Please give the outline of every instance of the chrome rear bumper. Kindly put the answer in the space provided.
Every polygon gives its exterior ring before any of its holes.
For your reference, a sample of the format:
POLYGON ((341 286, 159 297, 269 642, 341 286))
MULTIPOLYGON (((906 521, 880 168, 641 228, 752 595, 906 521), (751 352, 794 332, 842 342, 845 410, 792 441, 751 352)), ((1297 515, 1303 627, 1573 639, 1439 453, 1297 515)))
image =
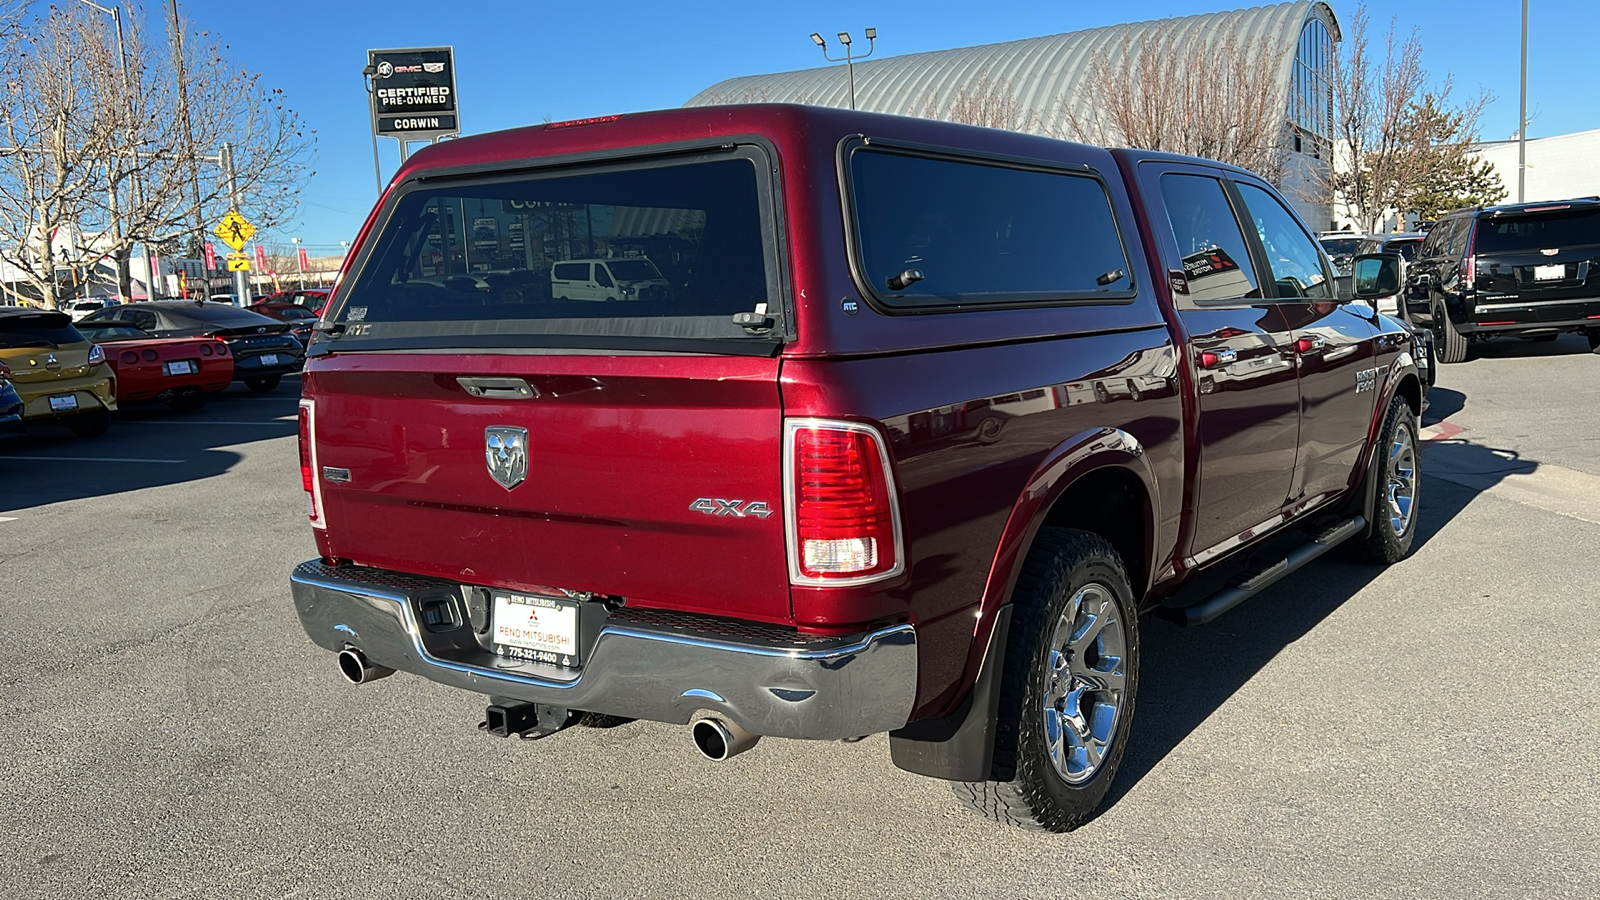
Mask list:
POLYGON ((752 734, 805 739, 842 739, 904 727, 913 709, 917 683, 917 650, 914 627, 902 625, 845 637, 818 637, 763 625, 625 609, 608 614, 596 604, 592 613, 605 616, 579 670, 502 658, 483 648, 469 623, 445 630, 422 626, 424 603, 465 602, 463 585, 354 565, 331 567, 313 559, 295 568, 290 583, 302 626, 314 643, 330 651, 357 648, 372 662, 486 695, 683 725, 699 710, 720 712, 752 734))

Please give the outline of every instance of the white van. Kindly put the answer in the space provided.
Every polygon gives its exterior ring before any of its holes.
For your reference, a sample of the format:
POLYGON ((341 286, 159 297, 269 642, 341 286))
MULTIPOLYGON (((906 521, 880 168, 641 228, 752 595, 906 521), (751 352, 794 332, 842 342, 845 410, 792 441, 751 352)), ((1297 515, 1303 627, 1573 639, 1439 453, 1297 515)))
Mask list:
POLYGON ((551 270, 551 296, 558 300, 609 301, 624 300, 666 300, 671 298, 670 284, 647 257, 572 260, 555 263, 551 270))

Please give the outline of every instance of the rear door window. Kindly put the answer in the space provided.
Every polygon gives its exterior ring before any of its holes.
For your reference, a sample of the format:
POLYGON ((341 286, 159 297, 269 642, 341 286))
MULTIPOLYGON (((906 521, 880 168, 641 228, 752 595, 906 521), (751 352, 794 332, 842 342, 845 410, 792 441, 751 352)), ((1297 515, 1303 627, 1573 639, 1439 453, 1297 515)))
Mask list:
POLYGON ((333 321, 345 323, 341 347, 588 346, 605 350, 694 338, 771 344, 783 333, 774 220, 764 152, 743 145, 736 150, 660 161, 555 169, 452 182, 427 181, 399 196, 343 297, 333 321), (637 260, 668 282, 647 293, 563 299, 552 296, 552 281, 610 280, 595 258, 637 260), (733 322, 735 313, 765 313, 775 327, 756 333, 733 322))
POLYGON ((875 298, 890 309, 1132 299, 1132 271, 1104 183, 1086 173, 1024 168, 977 161, 858 149, 848 156, 857 268, 875 298))
POLYGON ((1188 292, 1176 294, 1174 300, 1181 306, 1260 298, 1261 294, 1243 233, 1220 179, 1198 175, 1169 173, 1161 176, 1161 192, 1169 224, 1182 261, 1188 292))

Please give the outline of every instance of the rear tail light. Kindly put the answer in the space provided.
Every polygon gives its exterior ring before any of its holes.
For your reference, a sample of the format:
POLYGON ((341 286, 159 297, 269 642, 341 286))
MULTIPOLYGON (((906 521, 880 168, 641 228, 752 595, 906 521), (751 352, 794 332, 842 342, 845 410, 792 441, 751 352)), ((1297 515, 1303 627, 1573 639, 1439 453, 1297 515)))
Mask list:
POLYGON ((160 355, 153 349, 146 349, 142 351, 143 359, 147 361, 156 361, 160 355))
POLYGON ((105 362, 105 355, 103 349, 98 345, 92 345, 88 357, 87 364, 91 366, 100 364, 105 362))
POLYGON ((321 515, 320 481, 316 477, 316 457, 314 441, 314 405, 310 399, 301 399, 298 411, 298 436, 299 458, 303 490, 307 493, 308 505, 308 517, 314 528, 326 528, 321 515))
POLYGON ((200 346, 198 351, 202 357, 207 357, 211 356, 213 352, 209 343, 205 343, 200 346))
POLYGON ((1469 219, 1469 230, 1461 279, 1461 288, 1463 292, 1476 288, 1476 267, 1475 253, 1476 221, 1469 219))
POLYGON ((877 429, 860 423, 819 419, 791 419, 786 422, 785 461, 785 508, 790 576, 793 584, 836 586, 862 584, 894 577, 904 570, 898 504, 885 440, 877 429))
POLYGON ((6 382, 10 380, 11 372, 8 366, 4 363, 0 361, 0 383, 6 382))
POLYGON ((121 362, 128 364, 136 364, 139 359, 138 353, 129 349, 128 351, 123 351, 120 355, 121 362))
POLYGON ((213 347, 214 353, 218 356, 228 356, 230 352, 230 348, 225 342, 217 341, 213 347))

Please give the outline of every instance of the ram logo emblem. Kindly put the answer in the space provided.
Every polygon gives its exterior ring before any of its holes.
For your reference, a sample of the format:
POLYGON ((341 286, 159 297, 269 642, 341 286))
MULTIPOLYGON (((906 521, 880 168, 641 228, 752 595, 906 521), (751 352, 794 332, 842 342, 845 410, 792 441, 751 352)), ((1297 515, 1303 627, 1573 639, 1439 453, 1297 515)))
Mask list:
POLYGON ((527 448, 527 429, 522 427, 492 426, 485 429, 486 462, 489 473, 494 480, 509 491, 525 479, 528 465, 527 448))

